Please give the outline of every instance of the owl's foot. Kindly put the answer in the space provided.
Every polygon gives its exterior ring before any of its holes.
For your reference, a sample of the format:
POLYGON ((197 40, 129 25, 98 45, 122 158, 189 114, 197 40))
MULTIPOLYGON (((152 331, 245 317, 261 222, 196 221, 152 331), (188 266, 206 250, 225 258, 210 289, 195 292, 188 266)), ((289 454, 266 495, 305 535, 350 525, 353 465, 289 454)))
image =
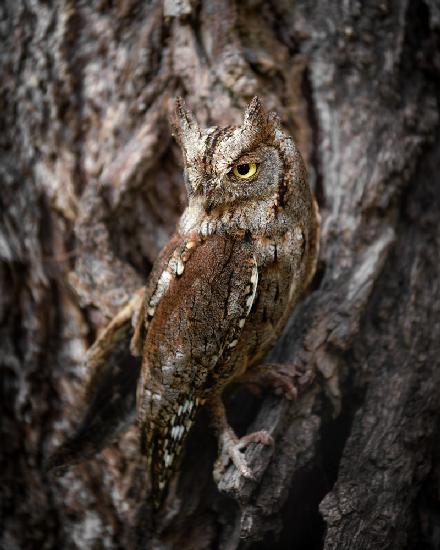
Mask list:
POLYGON ((269 363, 256 366, 249 369, 238 381, 244 384, 252 391, 259 394, 263 389, 268 388, 272 389, 277 395, 283 395, 286 399, 295 400, 298 395, 298 386, 305 384, 308 380, 306 373, 302 370, 294 366, 283 364, 273 364, 269 363))
POLYGON ((263 430, 251 433, 246 435, 239 439, 228 423, 223 403, 220 397, 216 397, 211 405, 211 411, 213 422, 218 432, 220 448, 220 453, 214 467, 214 478, 218 483, 230 461, 233 463, 242 476, 248 479, 254 479, 254 476, 246 461, 242 451, 251 443, 260 443, 264 445, 273 445, 273 440, 269 433, 263 430))
POLYGON ((229 463, 231 461, 243 477, 250 479, 256 479, 248 465, 245 459, 242 451, 251 443, 260 443, 264 445, 273 445, 273 440, 269 433, 263 430, 251 433, 239 439, 231 429, 221 434, 221 448, 220 455, 215 464, 214 469, 214 477, 217 482, 220 479, 229 463))

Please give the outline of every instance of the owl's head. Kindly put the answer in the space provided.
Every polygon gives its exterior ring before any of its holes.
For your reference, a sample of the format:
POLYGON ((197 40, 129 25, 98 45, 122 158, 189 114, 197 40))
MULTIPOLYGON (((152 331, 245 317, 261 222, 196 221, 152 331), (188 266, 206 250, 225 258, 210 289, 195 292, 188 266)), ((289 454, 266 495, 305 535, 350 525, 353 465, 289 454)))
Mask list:
POLYGON ((194 116, 187 108, 182 98, 176 100, 175 112, 172 122, 175 134, 183 152, 185 171, 185 179, 189 200, 199 198, 207 212, 214 209, 272 198, 277 207, 283 208, 288 201, 290 193, 296 184, 299 192, 305 185, 304 169, 301 157, 293 141, 281 128, 278 116, 274 113, 266 114, 258 97, 254 97, 245 111, 242 124, 235 127, 212 127, 202 131, 194 116))

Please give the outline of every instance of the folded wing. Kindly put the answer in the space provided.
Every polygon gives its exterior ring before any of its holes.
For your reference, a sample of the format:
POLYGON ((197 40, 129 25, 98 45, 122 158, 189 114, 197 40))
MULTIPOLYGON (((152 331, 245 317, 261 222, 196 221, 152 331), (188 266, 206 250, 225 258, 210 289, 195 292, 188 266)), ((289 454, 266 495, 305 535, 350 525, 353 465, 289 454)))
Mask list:
POLYGON ((181 256, 175 255, 157 281, 158 294, 154 292, 146 308, 148 329, 144 347, 142 368, 138 388, 138 415, 141 432, 142 449, 146 456, 150 472, 154 504, 159 506, 167 484, 178 462, 184 441, 199 408, 212 392, 219 391, 223 384, 233 376, 240 363, 240 336, 255 298, 257 288, 258 274, 256 262, 246 242, 216 235, 208 238, 203 242, 191 245, 192 253, 188 258, 184 252, 188 244, 181 246, 181 256))

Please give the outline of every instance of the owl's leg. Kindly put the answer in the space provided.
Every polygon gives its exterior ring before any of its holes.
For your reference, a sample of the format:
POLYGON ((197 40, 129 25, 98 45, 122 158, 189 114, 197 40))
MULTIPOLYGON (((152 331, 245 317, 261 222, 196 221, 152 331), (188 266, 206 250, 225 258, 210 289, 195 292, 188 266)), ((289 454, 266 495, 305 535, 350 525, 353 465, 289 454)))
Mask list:
POLYGON ((296 399, 298 394, 298 387, 308 383, 310 375, 297 367, 292 365, 284 364, 268 363, 249 368, 236 382, 247 385, 250 390, 259 393, 266 388, 272 389, 276 394, 281 395, 290 400, 296 399))
POLYGON ((251 433, 239 439, 228 423, 224 406, 221 396, 215 396, 210 405, 210 410, 213 424, 216 429, 219 438, 220 452, 219 456, 214 467, 214 477, 217 482, 219 480, 230 460, 231 460, 242 476, 250 479, 254 478, 253 474, 247 464, 242 452, 250 443, 260 443, 264 445, 273 445, 273 440, 269 433, 263 430, 251 433))

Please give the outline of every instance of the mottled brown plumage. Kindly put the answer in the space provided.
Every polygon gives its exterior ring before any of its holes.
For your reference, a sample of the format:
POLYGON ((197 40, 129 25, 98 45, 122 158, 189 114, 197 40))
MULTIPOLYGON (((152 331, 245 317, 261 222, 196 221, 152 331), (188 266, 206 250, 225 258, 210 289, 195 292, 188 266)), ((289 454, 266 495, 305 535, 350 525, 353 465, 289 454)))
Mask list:
POLYGON ((143 451, 148 459, 154 503, 160 503, 168 482, 178 462, 184 442, 200 406, 206 403, 210 408, 219 431, 223 454, 228 455, 244 475, 252 475, 239 451, 249 441, 269 442, 270 438, 261 433, 240 442, 226 424, 220 397, 225 386, 258 365, 279 336, 301 293, 314 275, 318 250, 318 213, 308 185, 302 159, 292 140, 281 128, 276 114, 266 115, 258 99, 254 98, 245 113, 243 124, 238 127, 200 129, 194 117, 186 108, 182 100, 177 100, 174 122, 175 134, 183 150, 189 204, 182 216, 177 231, 158 259, 149 280, 145 296, 145 314, 139 323, 133 347, 142 348, 142 368, 137 399, 143 451), (257 168, 255 174, 245 180, 233 169, 239 165, 242 172, 254 164, 257 168))
POLYGON ((302 159, 291 138, 282 130, 275 114, 266 115, 256 97, 247 109, 241 126, 201 130, 182 100, 177 100, 174 121, 175 133, 183 152, 188 202, 175 234, 159 255, 146 284, 108 325, 87 353, 86 363, 89 373, 86 395, 86 411, 76 432, 50 458, 48 466, 59 468, 88 458, 111 442, 132 420, 134 409, 133 385, 137 378, 137 410, 141 436, 141 449, 146 458, 150 476, 152 502, 157 509, 163 500, 167 485, 178 464, 187 435, 201 405, 209 407, 220 441, 220 457, 216 474, 230 459, 244 476, 253 477, 240 451, 251 442, 272 443, 267 432, 257 432, 238 439, 227 423, 221 397, 224 387, 233 381, 277 381, 292 396, 295 392, 293 380, 270 365, 262 365, 261 361, 279 336, 302 292, 314 274, 318 251, 318 212, 308 185, 302 159), (143 358, 140 377, 133 354, 143 358))

